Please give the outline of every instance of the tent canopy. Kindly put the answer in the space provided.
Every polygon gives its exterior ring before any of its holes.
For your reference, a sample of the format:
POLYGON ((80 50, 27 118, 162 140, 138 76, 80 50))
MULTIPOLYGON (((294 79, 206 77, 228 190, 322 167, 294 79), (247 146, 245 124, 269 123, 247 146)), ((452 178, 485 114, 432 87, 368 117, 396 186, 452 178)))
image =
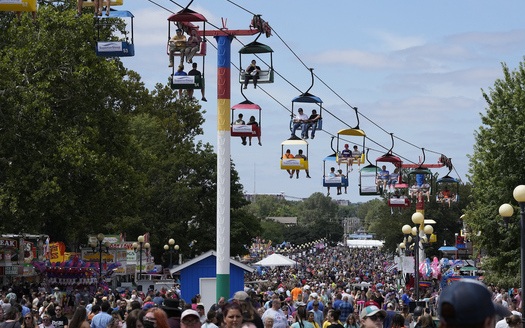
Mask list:
POLYGON ((255 265, 262 266, 274 267, 279 266, 295 266, 296 262, 292 260, 285 256, 278 254, 274 253, 263 259, 255 264, 255 265))

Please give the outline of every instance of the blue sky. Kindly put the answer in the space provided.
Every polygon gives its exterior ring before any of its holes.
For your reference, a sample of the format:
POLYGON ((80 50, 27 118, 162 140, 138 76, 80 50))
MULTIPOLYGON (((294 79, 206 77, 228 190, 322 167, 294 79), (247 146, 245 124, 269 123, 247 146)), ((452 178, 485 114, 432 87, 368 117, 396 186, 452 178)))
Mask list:
MULTIPOLYGON (((450 156, 460 178, 464 180, 468 171, 468 154, 472 153, 475 131, 481 124, 479 113, 486 111, 481 89, 487 91, 502 74, 501 63, 505 62, 511 68, 517 67, 525 52, 525 28, 522 17, 525 7, 525 1, 470 1, 361 1, 335 0, 324 3, 316 1, 276 0, 254 1, 239 0, 234 2, 253 13, 260 14, 307 66, 348 103, 359 108, 359 112, 374 123, 360 117, 360 127, 376 142, 390 149, 390 136, 384 130, 420 148, 396 139, 393 151, 415 163, 422 154, 420 147, 450 156)), ((252 147, 242 146, 239 138, 232 138, 232 157, 247 193, 277 193, 283 191, 289 196, 306 197, 317 191, 327 192, 322 186, 323 164, 322 159, 332 153, 328 134, 319 131, 309 143, 309 162, 311 179, 289 179, 286 172, 280 170, 281 142, 289 137, 289 112, 261 91, 250 88, 244 94, 263 108, 262 127, 262 148, 254 142, 252 147)), ((168 12, 147 0, 126 0, 121 9, 131 10, 135 16, 135 57, 122 59, 126 67, 137 71, 150 90, 156 83, 166 83, 170 73, 166 52, 168 12)), ((227 19, 226 27, 230 29, 247 29, 253 15, 225 0, 195 0, 190 8, 201 13, 214 25, 222 26, 221 18, 227 19)), ((275 35, 269 38, 260 37, 259 41, 269 45, 275 51, 273 59, 275 69, 303 92, 310 87, 310 73, 275 35)), ((201 103, 206 111, 203 140, 216 146, 217 90, 217 51, 209 45, 205 68, 208 103, 201 103)), ((353 110, 317 79, 310 92, 324 100, 324 107, 352 126, 356 124, 353 110)), ((261 86, 290 110, 292 99, 300 93, 277 75, 274 84, 261 86)), ((332 197, 365 203, 370 197, 359 196, 357 184, 358 175, 355 169, 350 175, 349 194, 332 197)), ((231 105, 242 102, 236 71, 232 66, 231 105)), ((347 126, 325 113, 323 128, 333 134, 347 126)), ((387 151, 367 140, 367 146, 377 151, 370 151, 370 161, 387 151)), ((238 51, 242 45, 236 40, 232 41, 232 61, 238 66, 238 51)), ((176 13, 181 8, 166 0, 154 1, 176 13)), ((436 163, 439 155, 426 151, 426 163, 436 163)), ((238 37, 243 44, 251 42, 255 37, 238 37)), ((442 176, 449 171, 443 168, 436 171, 442 176)), ((252 58, 243 57, 243 67, 252 58)))

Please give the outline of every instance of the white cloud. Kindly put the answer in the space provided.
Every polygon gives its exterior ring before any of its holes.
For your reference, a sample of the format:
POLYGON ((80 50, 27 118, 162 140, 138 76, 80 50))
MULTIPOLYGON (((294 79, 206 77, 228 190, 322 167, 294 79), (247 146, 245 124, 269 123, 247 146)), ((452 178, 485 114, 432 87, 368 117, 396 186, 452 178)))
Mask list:
POLYGON ((370 33, 379 39, 383 44, 382 46, 391 51, 395 51, 414 47, 422 45, 426 43, 425 39, 421 37, 413 36, 402 36, 393 34, 389 31, 381 30, 375 30, 370 33))

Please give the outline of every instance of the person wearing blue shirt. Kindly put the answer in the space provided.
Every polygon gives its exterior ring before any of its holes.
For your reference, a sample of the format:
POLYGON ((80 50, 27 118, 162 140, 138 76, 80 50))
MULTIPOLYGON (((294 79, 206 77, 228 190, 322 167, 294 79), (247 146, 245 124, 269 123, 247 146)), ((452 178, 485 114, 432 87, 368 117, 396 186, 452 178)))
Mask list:
POLYGON ((106 328, 109 322, 111 321, 112 317, 111 315, 106 312, 110 309, 110 303, 106 301, 104 301, 101 306, 101 312, 100 312, 93 317, 91 323, 90 327, 93 328, 106 328))
POLYGON ((409 305, 410 300, 411 300, 407 290, 405 290, 403 295, 402 296, 402 301, 406 306, 410 306, 409 305))

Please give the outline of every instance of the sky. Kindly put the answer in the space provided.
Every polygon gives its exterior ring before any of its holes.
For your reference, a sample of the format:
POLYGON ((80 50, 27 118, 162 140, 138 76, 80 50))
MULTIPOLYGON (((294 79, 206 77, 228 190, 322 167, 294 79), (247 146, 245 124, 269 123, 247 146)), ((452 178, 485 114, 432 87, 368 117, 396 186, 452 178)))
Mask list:
MULTIPOLYGON (((289 128, 291 101, 311 86, 310 66, 322 81, 316 79, 310 92, 323 100, 323 106, 349 126, 323 112, 323 129, 332 134, 356 124, 355 112, 348 105, 359 107, 360 127, 372 141, 366 140, 371 163, 391 147, 391 132, 396 137, 393 150, 409 162, 419 162, 425 147, 426 163, 436 164, 441 153, 452 159, 455 169, 450 175, 466 181, 469 167, 468 154, 472 154, 476 131, 481 125, 480 113, 485 113, 486 103, 482 96, 482 89, 488 92, 496 80, 502 78, 502 62, 515 70, 525 53, 525 25, 522 18, 525 2, 521 0, 401 1, 380 0, 372 1, 337 0, 324 3, 318 1, 278 0, 253 1, 195 0, 189 8, 204 15, 210 24, 232 30, 248 28, 253 13, 262 15, 275 32, 270 38, 262 36, 257 40, 273 48, 273 67, 283 78, 276 74, 275 83, 262 85, 255 91, 251 86, 244 92, 248 99, 262 107, 262 147, 254 139, 251 147, 242 145, 239 137, 231 138, 231 156, 246 193, 281 193, 294 197, 308 197, 315 192, 327 192, 322 186, 323 159, 331 153, 331 135, 319 130, 314 140, 309 140, 308 155, 311 179, 306 179, 303 171, 298 179, 290 179, 286 171, 280 170, 281 142, 291 137, 289 128), (271 99, 267 93, 279 101, 271 99)), ((157 82, 165 85, 171 72, 166 52, 168 17, 181 9, 189 3, 164 0, 126 0, 120 10, 130 10, 135 15, 134 26, 135 56, 121 59, 125 66, 139 73, 150 91, 157 82)), ((205 112, 204 134, 200 140, 217 146, 217 53, 214 38, 207 38, 210 42, 205 62, 206 96, 209 102, 200 102, 205 112)), ((332 198, 366 203, 371 196, 359 196, 358 171, 349 173, 350 182, 348 193, 338 196, 331 192, 332 198)), ((231 106, 243 101, 236 67, 231 67, 231 106)), ((255 36, 240 36, 231 43, 232 63, 239 67, 238 49, 254 40, 255 36)), ((434 169, 442 177, 448 173, 447 168, 434 169)), ((243 55, 242 63, 245 67, 252 58, 243 55)), ((315 107, 302 106, 308 114, 315 107)), ((252 113, 245 111, 244 116, 246 121, 252 113)), ((354 137, 353 142, 361 144, 362 140, 354 137)), ((198 65, 202 69, 202 60, 197 58, 198 65)), ((261 56, 263 60, 269 62, 269 56, 261 56)), ((208 24, 206 30, 216 29, 208 24)))

